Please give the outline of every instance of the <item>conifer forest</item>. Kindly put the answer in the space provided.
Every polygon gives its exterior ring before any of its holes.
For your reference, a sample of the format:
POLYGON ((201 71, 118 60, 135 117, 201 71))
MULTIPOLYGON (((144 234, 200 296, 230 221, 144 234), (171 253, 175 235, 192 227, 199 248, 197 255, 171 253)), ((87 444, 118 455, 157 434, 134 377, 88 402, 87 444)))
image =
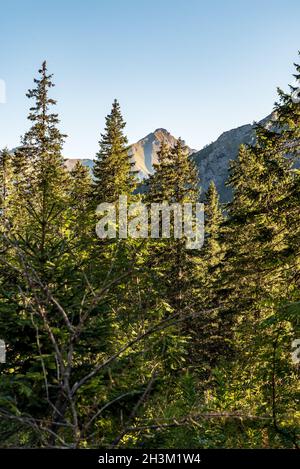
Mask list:
MULTIPOLYGON (((201 174, 180 138, 172 148, 166 142, 161 145, 153 174, 141 181, 136 176, 128 150, 125 122, 119 102, 114 100, 105 120, 105 131, 95 137, 99 145, 92 172, 78 161, 71 171, 67 171, 62 151, 65 138, 56 108, 55 93, 60 85, 54 88, 53 77, 44 61, 35 75, 33 87, 27 92, 29 128, 14 151, 3 148, 0 154, 0 337, 6 345, 6 361, 0 364, 0 447, 10 448, 300 448, 299 363, 297 352, 300 336, 300 174, 299 167, 300 131, 300 106, 296 88, 280 90, 268 125, 256 124, 254 144, 241 145, 237 159, 231 161, 227 185, 233 193, 230 201, 222 204, 213 179, 205 192, 201 188, 201 174), (99 216, 96 209, 101 202, 115 204, 121 194, 132 203, 204 203, 204 242, 201 249, 187 249, 184 238, 120 237, 99 239, 95 230, 99 216)), ((295 77, 300 80, 300 66, 295 64, 295 77)))

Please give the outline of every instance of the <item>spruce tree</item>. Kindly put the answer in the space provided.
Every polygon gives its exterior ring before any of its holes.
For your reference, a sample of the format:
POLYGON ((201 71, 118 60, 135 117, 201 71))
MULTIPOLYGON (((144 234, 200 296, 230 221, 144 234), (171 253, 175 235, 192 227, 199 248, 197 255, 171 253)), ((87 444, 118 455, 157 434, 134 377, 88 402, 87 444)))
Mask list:
POLYGON ((56 101, 49 96, 49 92, 54 85, 52 81, 52 75, 47 74, 47 65, 44 61, 39 72, 39 78, 34 80, 37 87, 28 91, 27 97, 35 102, 30 111, 28 118, 32 124, 30 130, 25 134, 22 144, 24 152, 34 169, 31 174, 30 181, 30 192, 34 192, 34 198, 30 201, 30 211, 35 227, 35 244, 40 253, 41 263, 45 262, 48 256, 47 245, 52 249, 53 230, 56 230, 61 222, 60 217, 66 201, 65 184, 68 177, 63 163, 62 148, 65 137, 58 128, 59 120, 57 115, 51 111, 52 106, 56 106, 56 101))
POLYGON ((57 103, 49 95, 49 90, 53 87, 52 76, 47 73, 46 61, 42 63, 38 79, 34 79, 36 87, 28 92, 27 97, 34 100, 34 105, 30 108, 29 119, 32 125, 22 140, 22 144, 12 157, 10 216, 10 226, 3 240, 7 249, 5 259, 1 259, 1 280, 0 307, 2 314, 0 325, 0 333, 9 345, 9 366, 16 374, 9 376, 8 368, 5 369, 3 382, 10 390, 16 381, 15 375, 18 374, 15 398, 15 412, 27 412, 35 418, 44 414, 50 418, 54 408, 49 407, 49 400, 54 399, 58 385, 55 370, 55 355, 51 354, 53 341, 59 342, 65 340, 66 328, 51 295, 55 295, 56 301, 68 303, 70 294, 64 287, 69 279, 63 275, 70 270, 70 266, 66 267, 66 255, 64 251, 66 243, 66 203, 68 176, 64 167, 61 151, 64 137, 57 127, 59 122, 57 114, 51 113, 51 107, 57 103), (44 380, 45 375, 52 390, 47 402, 44 380), (61 327, 54 340, 52 327, 61 327), (35 358, 44 355, 48 357, 45 361, 35 358))
POLYGON ((152 202, 160 202, 168 197, 168 190, 171 190, 171 188, 168 184, 168 179, 166 175, 169 174, 170 164, 170 148, 168 144, 164 141, 163 141, 158 152, 157 157, 157 163, 153 164, 154 170, 154 174, 149 176, 150 177, 146 180, 147 192, 148 190, 147 199, 152 202))
POLYGON ((232 315, 234 319, 234 334, 237 359, 234 363, 235 380, 245 380, 257 397, 252 403, 259 413, 262 409, 273 414, 271 428, 271 438, 292 445, 295 440, 295 426, 284 417, 288 412, 292 412, 296 405, 296 387, 295 376, 290 363, 289 353, 291 340, 297 329, 297 325, 293 315, 289 316, 287 304, 299 298, 299 287, 297 279, 299 275, 299 252, 296 241, 299 237, 299 178, 299 172, 294 165, 299 158, 299 143, 300 111, 299 104, 293 102, 290 95, 279 91, 280 102, 276 104, 272 120, 267 126, 257 125, 256 132, 256 145, 241 147, 238 159, 232 165, 229 182, 233 188, 233 200, 228 207, 228 217, 225 234, 227 249, 222 275, 222 281, 219 293, 222 298, 224 315, 232 315))
POLYGON ((135 187, 135 180, 132 168, 134 164, 128 154, 128 141, 123 131, 126 124, 123 119, 118 101, 114 99, 111 112, 106 118, 106 126, 99 143, 100 147, 98 154, 97 152, 95 163, 93 168, 94 184, 94 196, 96 203, 107 202, 116 202, 121 194, 126 195, 130 195, 133 191, 135 187))

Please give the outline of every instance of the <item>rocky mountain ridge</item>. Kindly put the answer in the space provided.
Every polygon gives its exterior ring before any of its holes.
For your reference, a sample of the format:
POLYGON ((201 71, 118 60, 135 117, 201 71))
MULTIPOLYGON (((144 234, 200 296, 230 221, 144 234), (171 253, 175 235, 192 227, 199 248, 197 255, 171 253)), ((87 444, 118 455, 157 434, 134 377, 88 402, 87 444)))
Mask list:
MULTIPOLYGON (((215 181, 218 190, 222 201, 225 202, 229 200, 231 196, 231 191, 225 184, 228 177, 229 162, 237 157, 238 151, 241 144, 251 144, 255 142, 255 124, 246 124, 223 133, 213 142, 198 151, 191 148, 187 147, 191 156, 195 161, 199 169, 200 183, 203 191, 206 191, 211 180, 215 181)), ((135 164, 134 168, 138 173, 139 178, 143 179, 153 172, 153 166, 157 161, 157 153, 163 140, 171 146, 175 146, 176 138, 164 128, 159 128, 129 147, 129 154, 135 164)), ((78 159, 66 159, 66 165, 68 169, 72 169, 78 159)), ((82 164, 92 169, 93 160, 89 159, 82 159, 82 164)), ((263 123, 270 120, 270 116, 259 122, 263 123)))

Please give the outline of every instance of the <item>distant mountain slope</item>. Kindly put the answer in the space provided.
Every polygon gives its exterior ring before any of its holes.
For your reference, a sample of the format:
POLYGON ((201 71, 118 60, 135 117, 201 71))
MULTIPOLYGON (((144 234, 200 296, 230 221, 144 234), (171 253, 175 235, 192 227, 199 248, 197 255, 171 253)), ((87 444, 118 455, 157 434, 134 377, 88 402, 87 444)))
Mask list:
MULTIPOLYGON (((166 130, 162 128, 157 129, 129 147, 129 154, 132 158, 132 160, 135 164, 134 168, 138 173, 139 178, 142 179, 146 177, 153 172, 153 164, 157 163, 157 154, 163 141, 167 143, 172 147, 176 144, 177 139, 166 130)), ((78 159, 66 159, 66 167, 70 170, 74 167, 78 159)), ((84 166, 93 167, 93 160, 89 159, 83 159, 85 160, 80 160, 84 166)), ((190 154, 194 153, 196 150, 187 147, 190 154)))
MULTIPOLYGON (((217 140, 206 146, 199 151, 194 150, 188 147, 190 153, 194 159, 199 169, 201 187, 206 191, 211 180, 214 180, 223 202, 230 200, 231 196, 231 190, 225 184, 228 178, 229 162, 237 157, 240 144, 253 144, 255 141, 255 125, 247 124, 225 132, 220 135, 217 140)), ((162 142, 165 141, 171 146, 175 146, 176 138, 163 128, 158 128, 153 132, 130 146, 129 153, 132 157, 135 164, 135 168, 138 172, 140 180, 153 172, 153 164, 157 162, 157 153, 162 142)), ((76 164, 77 159, 67 159, 65 164, 69 170, 76 164)), ((80 160, 86 166, 92 168, 93 164, 93 160, 89 159, 80 160)), ((271 115, 259 122, 266 125, 270 121, 271 115)))
POLYGON ((237 157, 238 151, 241 144, 247 144, 254 143, 255 137, 254 126, 250 124, 247 124, 223 133, 218 139, 194 154, 193 157, 199 169, 200 179, 200 183, 203 191, 206 191, 211 180, 214 180, 222 201, 228 201, 231 197, 231 190, 225 184, 228 178, 229 162, 237 157))
MULTIPOLYGON (((229 174, 229 161, 236 159, 241 144, 255 144, 255 124, 247 124, 222 133, 218 139, 192 155, 199 169, 200 179, 200 183, 203 191, 206 191, 211 180, 214 180, 222 201, 227 203, 231 198, 231 189, 225 185, 229 174)), ((266 126, 271 125, 271 119, 276 117, 272 114, 258 122, 266 126)))

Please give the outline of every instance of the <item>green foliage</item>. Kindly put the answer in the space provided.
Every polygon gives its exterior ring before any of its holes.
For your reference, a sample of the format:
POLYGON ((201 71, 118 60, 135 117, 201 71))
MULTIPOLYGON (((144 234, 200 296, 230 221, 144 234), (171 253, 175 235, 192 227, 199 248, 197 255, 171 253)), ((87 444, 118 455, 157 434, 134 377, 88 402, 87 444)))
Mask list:
POLYGON ((124 135, 123 130, 126 125, 122 117, 118 101, 114 99, 111 112, 106 118, 106 123, 105 132, 101 136, 99 153, 97 153, 95 163, 93 168, 94 180, 94 193, 97 203, 106 202, 115 202, 121 194, 129 195, 135 187, 135 181, 134 176, 131 170, 133 165, 128 154, 128 141, 126 136, 124 135))
MULTIPOLYGON (((289 95, 279 90, 280 102, 275 105, 276 120, 267 126, 258 126, 255 145, 241 147, 237 160, 232 163, 228 182, 233 189, 233 200, 225 208, 221 206, 216 188, 212 181, 204 198, 206 227, 204 245, 200 251, 186 249, 185 238, 175 239, 174 216, 170 224, 171 237, 155 239, 99 239, 95 234, 96 206, 102 202, 117 202, 119 195, 126 195, 129 201, 143 201, 147 203, 196 203, 200 196, 198 173, 180 138, 173 149, 162 143, 154 173, 148 180, 145 195, 135 194, 136 180, 124 133, 125 125, 118 102, 114 100, 96 158, 93 177, 79 162, 69 174, 64 167, 62 148, 65 137, 58 128, 59 118, 51 109, 56 103, 49 95, 54 85, 44 62, 34 86, 27 96, 35 101, 29 112, 31 127, 12 156, 7 150, 0 151, 0 337, 7 343, 7 362, 0 365, 0 447, 53 447, 68 448, 127 447, 164 448, 299 448, 299 366, 291 360, 292 342, 299 338, 300 296, 299 290, 300 188, 299 155, 300 129, 300 105, 292 102, 289 95)), ((300 78, 300 67, 296 65, 296 76, 300 78)))

